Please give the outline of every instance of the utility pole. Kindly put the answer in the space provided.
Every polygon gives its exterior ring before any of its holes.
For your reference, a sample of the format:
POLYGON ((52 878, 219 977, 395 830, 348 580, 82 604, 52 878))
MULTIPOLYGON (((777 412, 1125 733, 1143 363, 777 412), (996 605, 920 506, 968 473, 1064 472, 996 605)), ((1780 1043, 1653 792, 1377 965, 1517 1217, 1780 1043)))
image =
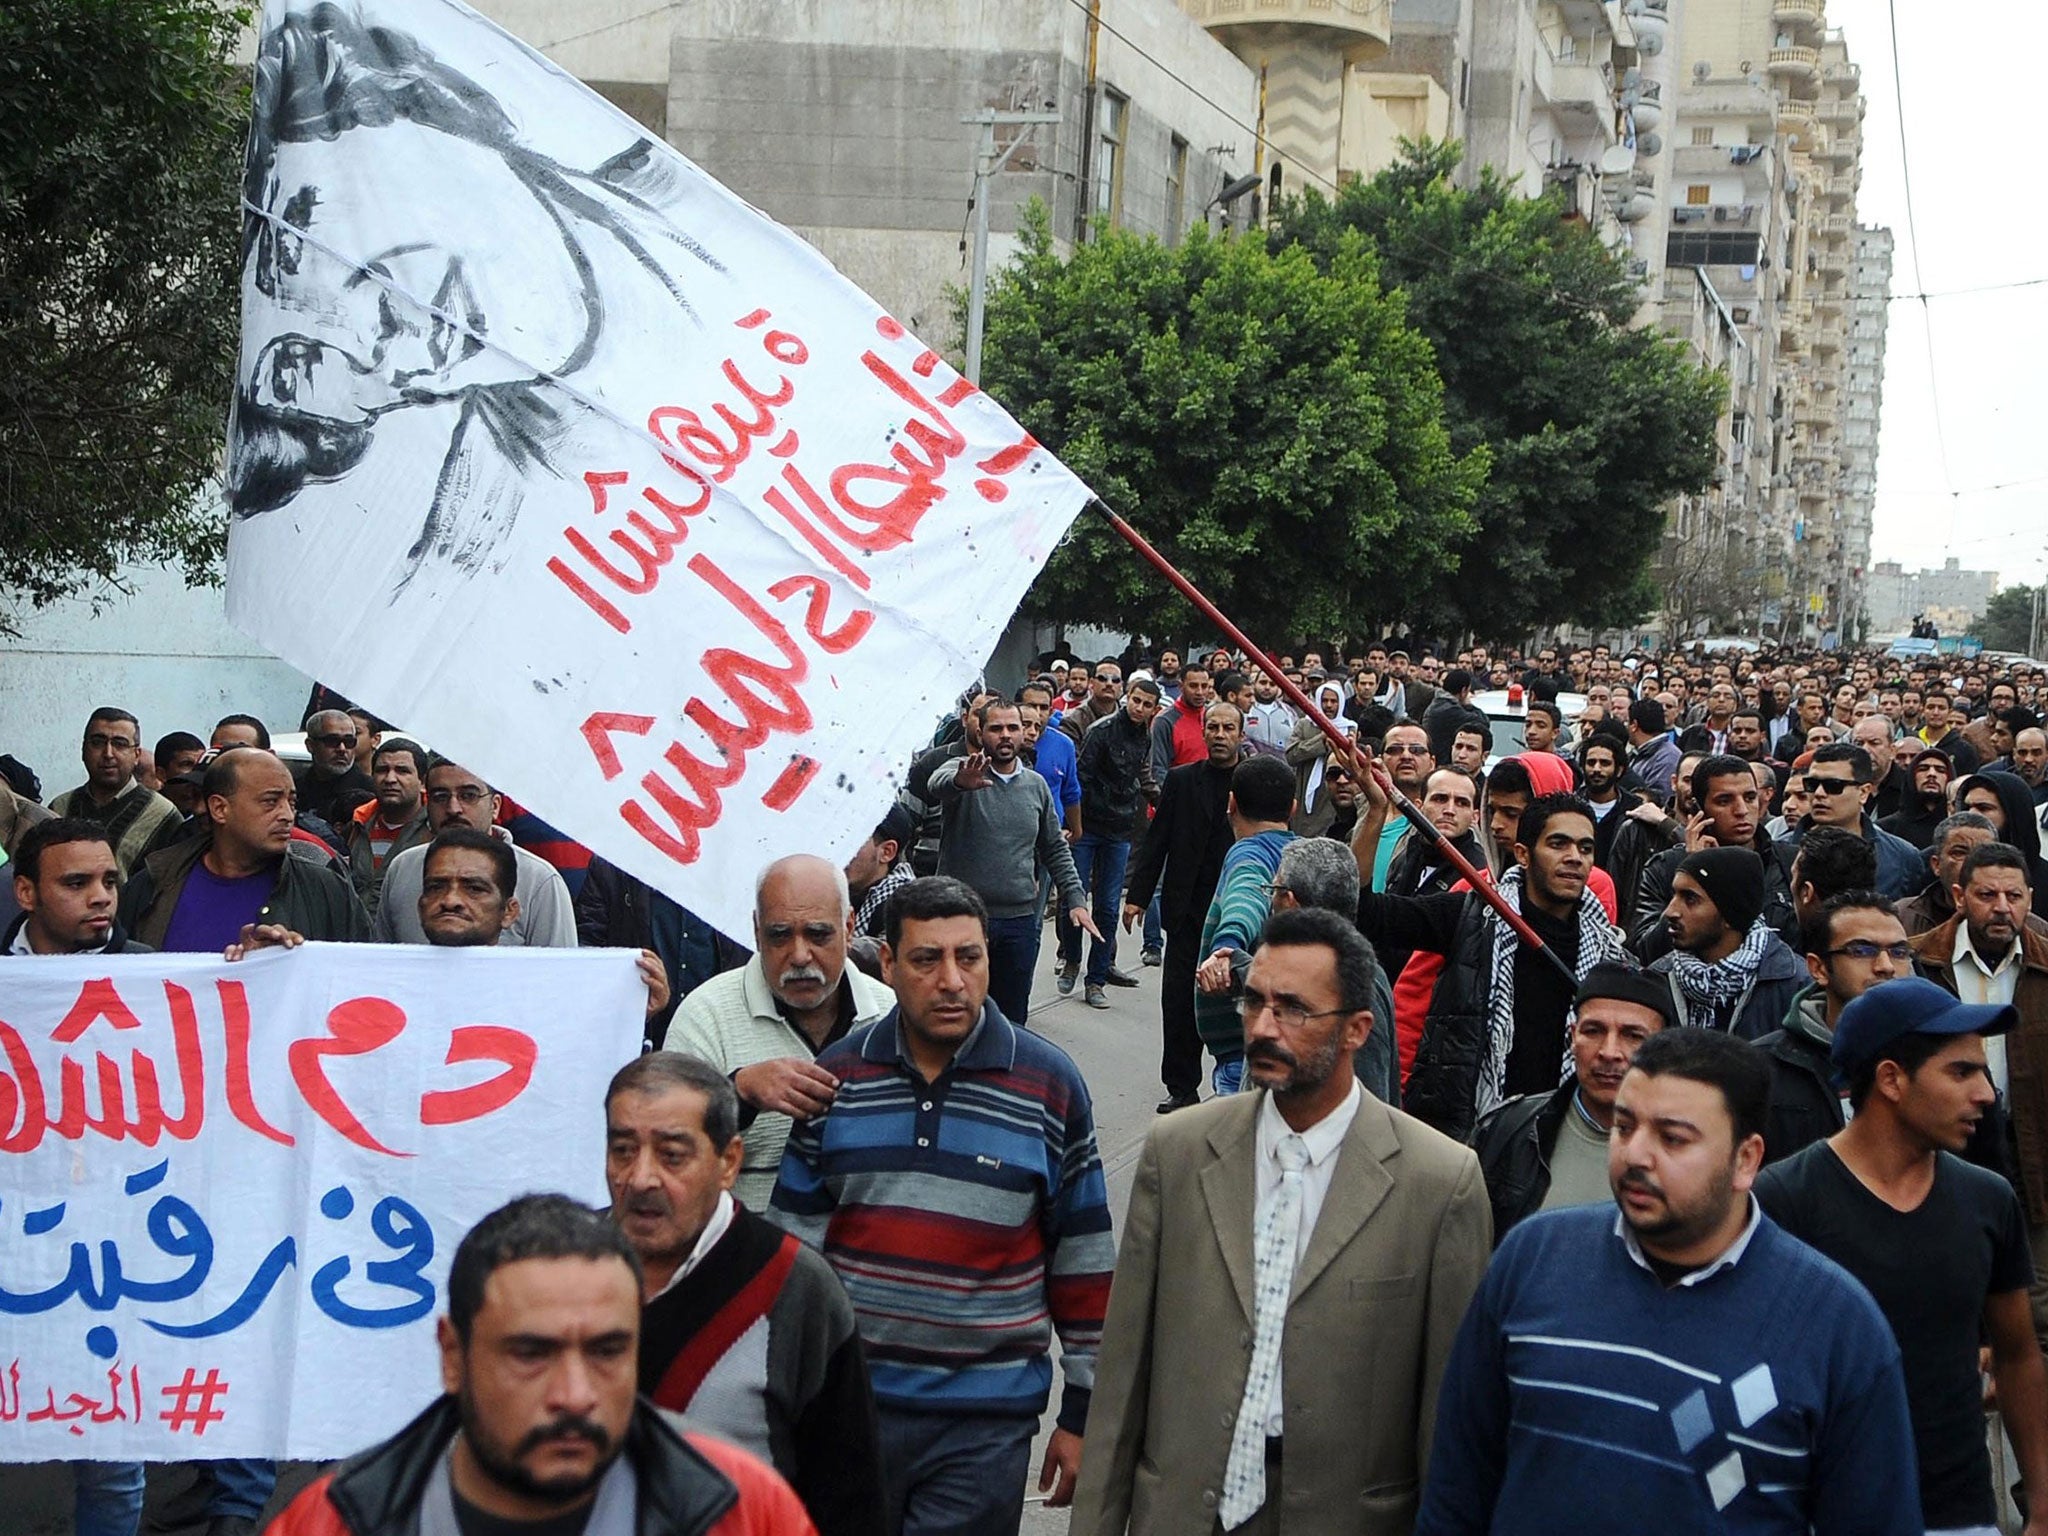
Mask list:
POLYGON ((982 132, 977 152, 973 193, 973 228, 969 307, 965 343, 966 379, 979 385, 985 314, 989 228, 989 201, 992 179, 1026 138, 1021 134, 998 154, 996 143, 997 125, 1027 126, 1060 123, 1060 113, 985 110, 962 119, 965 124, 981 126, 982 132))

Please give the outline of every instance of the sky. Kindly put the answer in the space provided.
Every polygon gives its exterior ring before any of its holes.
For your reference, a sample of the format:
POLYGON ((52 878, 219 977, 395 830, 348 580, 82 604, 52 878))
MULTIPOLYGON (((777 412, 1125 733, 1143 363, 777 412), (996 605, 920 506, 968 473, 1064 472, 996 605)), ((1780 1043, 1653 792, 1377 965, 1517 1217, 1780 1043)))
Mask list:
POLYGON ((1867 99, 1857 220, 1891 227, 1896 240, 1884 382, 1872 559, 1897 559, 1910 571, 1955 557, 1965 569, 1995 570, 2002 584, 2039 582, 2048 566, 2048 244, 2048 201, 2031 189, 2044 142, 2040 72, 2048 58, 2048 2, 2035 0, 1827 0, 1827 23, 1843 32, 1867 99), (2037 286, 1929 299, 1899 297, 2029 281, 2037 286), (1894 83, 1891 13, 1896 9, 1898 85, 1894 83), (1906 215, 1909 171, 1913 235, 1906 215))

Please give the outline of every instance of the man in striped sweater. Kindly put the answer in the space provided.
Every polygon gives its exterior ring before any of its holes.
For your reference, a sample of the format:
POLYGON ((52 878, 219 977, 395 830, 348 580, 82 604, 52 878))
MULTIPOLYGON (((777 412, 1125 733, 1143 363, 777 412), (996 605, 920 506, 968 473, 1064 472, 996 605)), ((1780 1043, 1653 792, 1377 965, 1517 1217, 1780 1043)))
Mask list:
POLYGON ((878 1409, 889 1529, 909 1535, 1017 1530, 1032 1438, 1049 1399, 1051 1333, 1058 1331, 1065 1390, 1038 1484, 1058 1507, 1071 1501, 1115 1254, 1089 1095, 1077 1066, 1052 1044, 1011 1023, 989 999, 988 919, 980 898, 959 880, 936 876, 907 884, 891 904, 881 956, 898 1006, 817 1058, 839 1083, 829 1110, 791 1132, 769 1214, 826 1256, 844 1283, 860 1326, 878 1409))
POLYGON ((1242 985, 1242 969, 1234 969, 1233 956, 1255 950, 1272 907, 1274 878, 1284 849, 1296 836, 1288 827, 1296 805, 1294 772, 1283 759, 1253 756, 1233 769, 1228 811, 1234 837, 1205 918, 1199 952, 1206 956, 1197 969, 1194 1005, 1198 1032, 1216 1062, 1211 1081, 1217 1094, 1238 1092, 1244 1077, 1244 1037, 1236 996, 1242 985))

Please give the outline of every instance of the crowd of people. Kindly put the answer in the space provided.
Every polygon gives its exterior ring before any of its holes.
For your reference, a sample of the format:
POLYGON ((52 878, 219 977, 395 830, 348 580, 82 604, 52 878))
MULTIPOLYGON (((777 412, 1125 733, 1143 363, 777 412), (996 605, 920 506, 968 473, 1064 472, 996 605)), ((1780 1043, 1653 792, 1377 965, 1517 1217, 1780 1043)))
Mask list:
MULTIPOLYGON (((2048 1518, 2048 929, 2031 913, 2048 791, 2048 672, 1979 658, 1773 651, 1617 655, 1602 646, 1444 652, 1393 642, 1256 659, 1222 649, 1046 663, 1015 686, 969 690, 849 860, 795 854, 760 869, 744 947, 398 729, 337 704, 305 720, 308 761, 287 763, 251 715, 146 741, 132 710, 97 708, 83 729, 83 783, 42 803, 36 775, 0 757, 6 954, 222 952, 314 941, 633 948, 646 984, 645 1054, 620 1065, 604 1105, 610 1209, 532 1196, 487 1217, 455 1254, 439 1336, 444 1396, 397 1436, 312 1483, 276 1522, 287 1535, 1016 1531, 1056 1373, 1061 1387, 1035 1484, 1081 1531, 1640 1532, 1992 1532, 2009 1497, 2034 1533, 2048 1518), (1045 944, 1056 989, 1095 1008, 1157 966, 1163 1099, 1115 1228, 1087 1081, 1029 1022, 1045 944)), ((262 1519, 275 1467, 208 1462, 167 1524, 238 1536, 262 1519)), ((140 1466, 77 1465, 81 1536, 134 1536, 142 1520, 140 1466)))

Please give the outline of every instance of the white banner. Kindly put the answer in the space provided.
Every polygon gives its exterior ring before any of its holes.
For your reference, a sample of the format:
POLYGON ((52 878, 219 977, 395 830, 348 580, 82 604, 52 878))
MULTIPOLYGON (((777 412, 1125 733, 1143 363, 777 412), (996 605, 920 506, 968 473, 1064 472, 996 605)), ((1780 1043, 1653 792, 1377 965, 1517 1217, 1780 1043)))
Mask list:
POLYGON ((519 1194, 545 1190, 605 1203, 603 1087, 639 1047, 646 996, 633 952, 309 945, 226 964, 211 956, 68 957, 0 962, 0 1461, 343 1457, 391 1434, 440 1392, 434 1329, 454 1248, 478 1219, 519 1194))
POLYGON ((881 818, 903 765, 986 659, 1027 586, 1090 493, 1001 410, 837 273, 824 259, 550 63, 453 0, 270 1, 265 7, 246 177, 243 355, 229 453, 229 616, 283 658, 430 740, 581 841, 742 939, 750 934, 751 878, 765 860, 799 850, 843 858, 881 818))

